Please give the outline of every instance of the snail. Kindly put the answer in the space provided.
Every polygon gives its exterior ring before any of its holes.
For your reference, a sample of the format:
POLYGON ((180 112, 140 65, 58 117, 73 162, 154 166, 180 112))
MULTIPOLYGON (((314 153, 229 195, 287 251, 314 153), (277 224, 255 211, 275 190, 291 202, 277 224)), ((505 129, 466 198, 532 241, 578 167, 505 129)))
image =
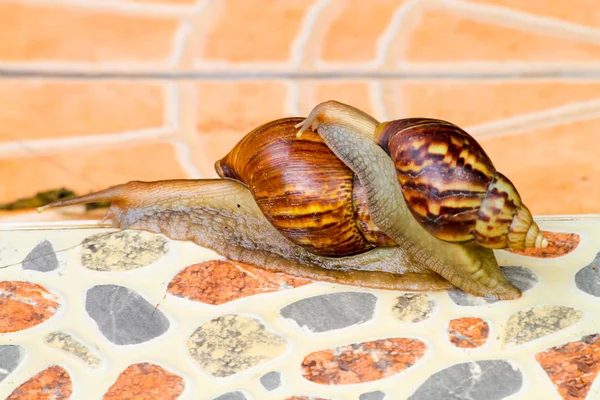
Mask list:
POLYGON ((55 202, 39 209, 103 201, 112 202, 107 216, 116 228, 145 230, 162 234, 174 240, 189 240, 231 259, 309 279, 382 289, 421 291, 447 290, 457 287, 472 295, 503 299, 518 299, 522 293, 502 275, 493 251, 502 248, 546 247, 548 243, 510 180, 497 171, 480 145, 465 131, 446 121, 421 118, 411 118, 381 123, 357 108, 333 100, 316 105, 306 118, 287 117, 268 122, 252 130, 224 157, 214 164, 220 179, 172 180, 149 182, 133 181, 79 197, 55 202))

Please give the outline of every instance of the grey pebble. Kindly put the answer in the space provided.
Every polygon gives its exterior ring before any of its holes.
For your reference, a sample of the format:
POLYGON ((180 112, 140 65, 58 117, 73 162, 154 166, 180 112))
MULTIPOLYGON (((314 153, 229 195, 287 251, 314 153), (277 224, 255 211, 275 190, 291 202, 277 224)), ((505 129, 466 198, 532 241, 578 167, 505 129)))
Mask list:
POLYGON ((438 372, 429 377, 415 392, 408 400, 501 400, 520 391, 523 384, 523 377, 521 371, 515 368, 505 360, 486 360, 484 361, 473 361, 454 365, 438 372))
POLYGON ((228 392, 213 399, 215 400, 247 400, 246 396, 241 392, 239 391, 236 391, 232 392, 228 392))
POLYGON ((575 275, 575 283, 578 288, 582 291, 586 293, 596 297, 600 297, 600 251, 596 256, 594 260, 587 266, 578 271, 575 275))
POLYGON ((368 293, 352 292, 341 292, 316 296, 300 300, 282 308, 281 315, 285 318, 293 320, 302 327, 306 327, 313 332, 325 332, 345 328, 349 326, 360 324, 370 320, 373 316, 374 311, 377 300, 376 296, 368 293))
POLYGON ((126 345, 143 343, 163 334, 168 330, 170 323, 163 313, 148 301, 131 289, 122 286, 110 285, 98 285, 91 288, 87 291, 85 308, 87 312, 96 323, 102 334, 111 342, 118 345, 126 345))
POLYGON ((275 371, 271 371, 264 375, 260 378, 260 381, 262 385, 266 390, 271 391, 276 389, 281 386, 281 375, 279 372, 275 371))
POLYGON ((19 346, 15 345, 0 345, 0 382, 2 382, 11 372, 15 370, 18 365, 22 360, 24 356, 25 352, 23 348, 19 346))
POLYGON ((42 272, 48 272, 58 269, 59 263, 55 251, 52 245, 48 240, 44 240, 35 246, 35 247, 25 258, 22 263, 23 269, 30 270, 34 270, 42 272))
POLYGON ((379 391, 374 391, 370 392, 364 393, 359 396, 359 400, 383 400, 386 396, 385 392, 379 391))

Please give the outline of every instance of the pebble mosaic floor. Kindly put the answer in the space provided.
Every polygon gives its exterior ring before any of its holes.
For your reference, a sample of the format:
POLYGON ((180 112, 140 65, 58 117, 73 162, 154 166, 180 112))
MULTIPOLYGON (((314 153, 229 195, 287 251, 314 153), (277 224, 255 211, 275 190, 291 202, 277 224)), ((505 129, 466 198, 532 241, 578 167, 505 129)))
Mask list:
POLYGON ((27 225, 0 224, 0 267, 0 306, 0 398, 13 400, 34 399, 216 399, 220 400, 321 399, 395 400, 456 399, 483 400, 518 399, 600 399, 600 383, 596 378, 600 369, 600 217, 547 217, 538 221, 549 234, 550 245, 547 249, 523 252, 496 251, 506 277, 525 292, 519 301, 495 301, 473 297, 461 292, 415 293, 374 290, 308 281, 229 261, 192 243, 171 241, 162 236, 138 231, 119 231, 74 222, 27 225))

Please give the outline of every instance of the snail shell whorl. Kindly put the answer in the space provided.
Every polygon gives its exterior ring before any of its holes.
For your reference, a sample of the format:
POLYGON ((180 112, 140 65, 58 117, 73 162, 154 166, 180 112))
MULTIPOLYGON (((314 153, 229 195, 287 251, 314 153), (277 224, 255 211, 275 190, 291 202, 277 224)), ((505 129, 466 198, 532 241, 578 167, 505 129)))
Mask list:
POLYGON ((419 118, 411 118, 381 123, 375 134, 375 140, 393 159, 404 196, 413 215, 426 230, 439 239, 451 242, 467 242, 473 240, 484 247, 499 248, 545 247, 547 243, 528 209, 523 205, 520 197, 513 184, 503 175, 497 172, 489 157, 475 139, 455 125, 442 120, 419 118))
POLYGON ((222 159, 214 165, 219 176, 236 179, 247 185, 262 212, 274 227, 287 238, 315 254, 334 257, 357 254, 379 246, 394 246, 394 242, 378 230, 370 219, 363 188, 352 172, 326 145, 317 133, 307 131, 298 139, 296 126, 304 118, 283 118, 259 126, 247 135, 222 159))

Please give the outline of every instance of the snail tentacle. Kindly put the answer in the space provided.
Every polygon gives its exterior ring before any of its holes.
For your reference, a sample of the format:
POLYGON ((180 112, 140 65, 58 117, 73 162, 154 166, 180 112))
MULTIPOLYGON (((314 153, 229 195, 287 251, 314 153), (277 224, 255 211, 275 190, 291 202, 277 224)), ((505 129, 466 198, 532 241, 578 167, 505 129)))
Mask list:
POLYGON ((492 250, 476 246, 447 243, 432 236, 411 217, 397 180, 394 163, 374 140, 374 134, 378 123, 372 118, 354 108, 335 101, 329 101, 316 106, 301 126, 301 131, 308 128, 315 129, 329 147, 358 177, 367 190, 367 197, 372 217, 378 227, 411 256, 407 261, 411 265, 423 265, 441 275, 456 286, 466 291, 477 295, 502 299, 515 299, 521 296, 520 290, 507 281, 501 272, 492 250))
POLYGON ((148 182, 135 181, 111 187, 101 191, 76 198, 55 202, 41 208, 40 211, 49 208, 83 204, 99 201, 112 201, 106 218, 111 218, 114 228, 142 230, 162 234, 174 240, 191 241, 231 259, 291 275, 320 281, 390 290, 433 291, 450 289, 452 285, 438 274, 417 265, 412 268, 404 268, 406 255, 402 249, 397 247, 381 247, 352 257, 334 258, 315 255, 288 240, 269 223, 257 205, 249 190, 240 182, 227 179, 208 179, 204 180, 172 180, 148 182))

